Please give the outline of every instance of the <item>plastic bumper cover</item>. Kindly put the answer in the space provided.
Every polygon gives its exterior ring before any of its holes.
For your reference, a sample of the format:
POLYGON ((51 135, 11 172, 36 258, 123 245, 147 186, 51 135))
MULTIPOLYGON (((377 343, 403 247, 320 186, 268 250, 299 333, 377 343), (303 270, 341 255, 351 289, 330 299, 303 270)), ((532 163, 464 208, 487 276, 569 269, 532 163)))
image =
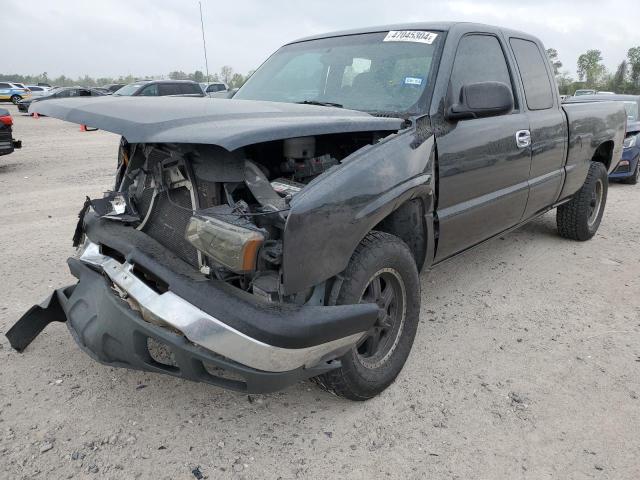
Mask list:
MULTIPOLYGON (((256 392, 272 391, 337 367, 339 362, 327 362, 339 357, 355 344, 375 321, 378 308, 373 304, 336 307, 300 307, 278 310, 280 323, 271 321, 274 317, 273 307, 257 302, 253 305, 243 297, 241 305, 232 295, 220 296, 211 291, 209 297, 214 298, 217 309, 206 312, 169 290, 162 293, 153 289, 142 280, 129 259, 122 262, 101 253, 96 244, 88 241, 80 259, 72 258, 68 261, 72 273, 80 280, 76 285, 56 290, 43 304, 32 307, 7 334, 12 346, 21 352, 51 321, 65 322, 80 347, 96 360, 109 365, 169 374, 196 381, 201 381, 243 391, 256 392), (238 324, 238 330, 213 315, 233 310, 249 318, 250 325, 238 324), (169 349, 173 361, 168 364, 155 360, 149 348, 149 338, 169 349), (211 365, 218 371, 232 372, 239 380, 211 374, 211 365), (264 338, 272 338, 277 345, 265 342, 264 338), (317 333, 333 327, 332 332, 317 333)), ((162 272, 163 268, 153 268, 155 261, 136 248, 137 255, 130 255, 155 272, 162 272)), ((190 281, 178 276, 187 287, 190 281)), ((175 278, 167 283, 177 285, 175 278)))
POLYGON ((241 365, 195 345, 182 335, 147 322, 125 302, 116 296, 104 277, 76 260, 69 260, 73 273, 79 276, 80 282, 76 285, 57 290, 41 304, 31 308, 7 334, 13 347, 21 352, 51 321, 65 321, 72 336, 82 350, 95 360, 106 365, 167 374, 194 381, 208 383, 235 390, 251 393, 265 393, 279 390, 306 378, 317 375, 331 369, 333 365, 324 365, 309 369, 299 368, 291 371, 274 373, 262 371, 241 365), (171 353, 172 363, 160 363, 150 350, 150 338, 157 345, 165 346, 171 353))

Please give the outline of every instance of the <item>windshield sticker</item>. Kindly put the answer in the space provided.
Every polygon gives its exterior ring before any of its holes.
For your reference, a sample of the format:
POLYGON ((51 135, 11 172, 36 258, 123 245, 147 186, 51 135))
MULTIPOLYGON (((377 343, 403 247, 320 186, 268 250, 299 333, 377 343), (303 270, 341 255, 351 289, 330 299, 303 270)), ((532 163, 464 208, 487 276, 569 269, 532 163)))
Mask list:
POLYGON ((405 85, 421 85, 423 80, 422 78, 414 77, 405 77, 404 82, 405 85))
POLYGON ((383 42, 396 41, 413 42, 431 44, 434 42, 438 34, 436 33, 425 31, 389 31, 387 35, 384 39, 383 42))

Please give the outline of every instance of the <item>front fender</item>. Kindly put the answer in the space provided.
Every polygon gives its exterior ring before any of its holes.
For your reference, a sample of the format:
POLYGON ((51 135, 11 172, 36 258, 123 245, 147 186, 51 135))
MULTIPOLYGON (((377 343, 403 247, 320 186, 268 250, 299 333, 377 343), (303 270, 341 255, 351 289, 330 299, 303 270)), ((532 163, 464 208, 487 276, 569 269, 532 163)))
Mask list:
MULTIPOLYGON (((430 202, 433 194, 434 170, 434 137, 412 127, 397 134, 390 135, 377 144, 364 147, 343 160, 340 166, 319 177, 293 198, 283 237, 283 287, 286 294, 299 292, 334 276, 345 269, 357 245, 374 226, 410 198, 422 197, 430 202)), ((433 207, 426 205, 425 212, 430 211, 433 207)))

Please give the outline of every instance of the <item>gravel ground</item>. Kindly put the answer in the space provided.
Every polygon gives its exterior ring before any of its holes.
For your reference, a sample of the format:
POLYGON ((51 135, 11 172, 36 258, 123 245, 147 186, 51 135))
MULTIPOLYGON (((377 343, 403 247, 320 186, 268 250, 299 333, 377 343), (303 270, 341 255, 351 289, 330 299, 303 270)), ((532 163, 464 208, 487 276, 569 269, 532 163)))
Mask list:
MULTIPOLYGON (((249 396, 165 376, 104 367, 78 350, 63 324, 50 325, 23 354, 14 353, 3 334, 0 340, 0 478, 56 478, 171 479, 218 478, 347 478, 528 479, 559 478, 636 479, 640 477, 640 334, 640 247, 640 188, 613 183, 601 229, 592 242, 576 243, 557 237, 553 213, 422 275, 421 323, 412 353, 397 382, 379 397, 365 403, 353 403, 331 396, 307 381, 278 394, 249 396)), ((97 196, 111 185, 118 138, 106 132, 81 133, 77 126, 49 118, 34 119, 17 114, 14 107, 15 136, 24 140, 24 148, 0 159, 0 273, 6 291, 0 305, 0 333, 4 334, 26 309, 42 300, 54 287, 73 282, 64 261, 72 252, 71 237, 85 195, 97 196)))

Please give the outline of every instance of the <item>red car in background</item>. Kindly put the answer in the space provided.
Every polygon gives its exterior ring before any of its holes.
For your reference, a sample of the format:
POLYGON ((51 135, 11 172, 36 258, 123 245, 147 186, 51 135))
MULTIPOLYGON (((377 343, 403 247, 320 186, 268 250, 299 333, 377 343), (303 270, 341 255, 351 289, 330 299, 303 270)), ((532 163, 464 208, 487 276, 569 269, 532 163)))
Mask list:
POLYGON ((12 118, 9 111, 5 109, 0 109, 0 156, 12 153, 17 148, 21 148, 21 142, 13 139, 12 132, 13 119, 12 118))

